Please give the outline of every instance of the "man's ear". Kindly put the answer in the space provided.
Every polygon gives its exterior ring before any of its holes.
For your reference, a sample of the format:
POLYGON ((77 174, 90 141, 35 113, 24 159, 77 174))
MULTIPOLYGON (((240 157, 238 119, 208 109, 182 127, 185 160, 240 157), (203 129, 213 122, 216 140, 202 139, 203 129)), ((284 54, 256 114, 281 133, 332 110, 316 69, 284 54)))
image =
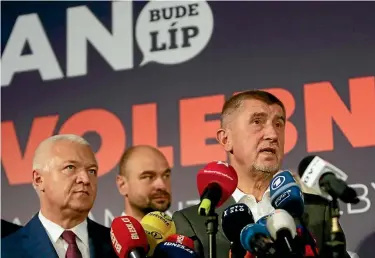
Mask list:
POLYGON ((43 175, 38 171, 37 170, 33 170, 32 177, 34 187, 40 192, 44 192, 45 190, 45 181, 43 175))
POLYGON ((124 196, 127 196, 128 194, 129 189, 128 188, 128 181, 126 177, 127 176, 121 175, 117 175, 116 179, 116 183, 119 193, 124 196))
POLYGON ((225 129, 221 128, 217 130, 216 137, 217 141, 223 146, 225 151, 228 152, 232 152, 233 147, 232 146, 232 140, 231 133, 229 129, 225 129))

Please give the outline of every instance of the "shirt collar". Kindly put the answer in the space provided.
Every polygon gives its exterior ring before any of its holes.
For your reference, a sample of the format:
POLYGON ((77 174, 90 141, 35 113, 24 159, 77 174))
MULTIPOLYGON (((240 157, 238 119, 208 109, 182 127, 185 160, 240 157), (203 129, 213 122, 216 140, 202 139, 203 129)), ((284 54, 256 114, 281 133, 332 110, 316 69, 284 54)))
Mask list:
MULTIPOLYGON (((57 241, 65 230, 65 229, 61 227, 61 226, 49 220, 40 212, 39 212, 38 216, 42 224, 53 242, 54 243, 58 242, 57 241)), ((83 243, 86 247, 89 247, 88 242, 87 220, 87 219, 84 220, 84 221, 74 227, 70 229, 67 229, 73 231, 76 235, 83 243)))
MULTIPOLYGON (((246 195, 253 199, 254 199, 255 203, 256 201, 255 196, 246 194, 243 192, 238 188, 236 188, 232 195, 232 196, 237 204, 241 199, 242 198, 246 195)), ((262 197, 262 201, 264 199, 270 199, 270 188, 268 187, 266 191, 264 193, 262 197)))

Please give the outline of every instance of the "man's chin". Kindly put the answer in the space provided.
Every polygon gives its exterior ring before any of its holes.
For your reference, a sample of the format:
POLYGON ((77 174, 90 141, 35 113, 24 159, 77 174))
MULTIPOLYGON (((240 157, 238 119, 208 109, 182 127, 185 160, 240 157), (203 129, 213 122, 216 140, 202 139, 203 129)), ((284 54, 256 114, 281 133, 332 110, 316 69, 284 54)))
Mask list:
POLYGON ((269 163, 271 164, 258 164, 254 166, 254 167, 256 171, 260 171, 266 173, 272 174, 273 175, 278 172, 280 167, 279 165, 274 163, 269 163))
POLYGON ((171 204, 168 200, 168 203, 167 201, 161 202, 163 201, 156 201, 158 202, 153 202, 152 204, 152 208, 156 211, 164 212, 166 211, 170 208, 171 204))

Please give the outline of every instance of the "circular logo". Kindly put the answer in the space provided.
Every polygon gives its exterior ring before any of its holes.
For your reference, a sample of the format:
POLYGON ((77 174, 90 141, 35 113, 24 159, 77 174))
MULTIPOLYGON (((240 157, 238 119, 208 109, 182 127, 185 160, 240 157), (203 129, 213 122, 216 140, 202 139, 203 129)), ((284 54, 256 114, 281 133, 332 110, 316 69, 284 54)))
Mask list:
POLYGON ((162 235, 158 232, 154 231, 153 231, 149 232, 149 233, 153 238, 158 240, 162 239, 162 235))
POLYGON ((285 181, 285 177, 283 176, 277 176, 273 181, 271 185, 271 189, 274 190, 278 189, 285 181))

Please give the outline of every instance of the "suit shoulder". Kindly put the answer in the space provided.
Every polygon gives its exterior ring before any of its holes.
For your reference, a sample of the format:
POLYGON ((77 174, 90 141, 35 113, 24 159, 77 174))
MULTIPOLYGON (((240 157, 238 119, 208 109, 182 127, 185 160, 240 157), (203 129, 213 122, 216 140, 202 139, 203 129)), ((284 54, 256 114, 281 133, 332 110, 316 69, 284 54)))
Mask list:
POLYGON ((100 233, 108 233, 109 235, 110 229, 110 228, 104 226, 92 220, 88 220, 88 222, 92 230, 97 231, 98 233, 102 232, 100 233))
POLYGON ((199 206, 197 205, 192 205, 194 206, 190 206, 186 208, 176 211, 177 212, 185 214, 188 214, 197 213, 198 209, 199 206))
MULTIPOLYGON (((23 235, 22 228, 21 229, 1 239, 1 251, 2 257, 4 254, 4 257, 9 254, 13 254, 14 255, 21 251, 20 248, 21 241, 25 236, 23 235)), ((21 248, 22 250, 22 246, 21 244, 21 248)))
POLYGON ((176 216, 179 217, 183 216, 184 218, 189 220, 193 219, 197 217, 200 217, 198 213, 198 205, 194 205, 174 212, 173 217, 175 218, 176 216))
POLYGON ((329 201, 326 199, 318 195, 312 194, 304 193, 304 201, 306 205, 314 205, 329 206, 329 201))

